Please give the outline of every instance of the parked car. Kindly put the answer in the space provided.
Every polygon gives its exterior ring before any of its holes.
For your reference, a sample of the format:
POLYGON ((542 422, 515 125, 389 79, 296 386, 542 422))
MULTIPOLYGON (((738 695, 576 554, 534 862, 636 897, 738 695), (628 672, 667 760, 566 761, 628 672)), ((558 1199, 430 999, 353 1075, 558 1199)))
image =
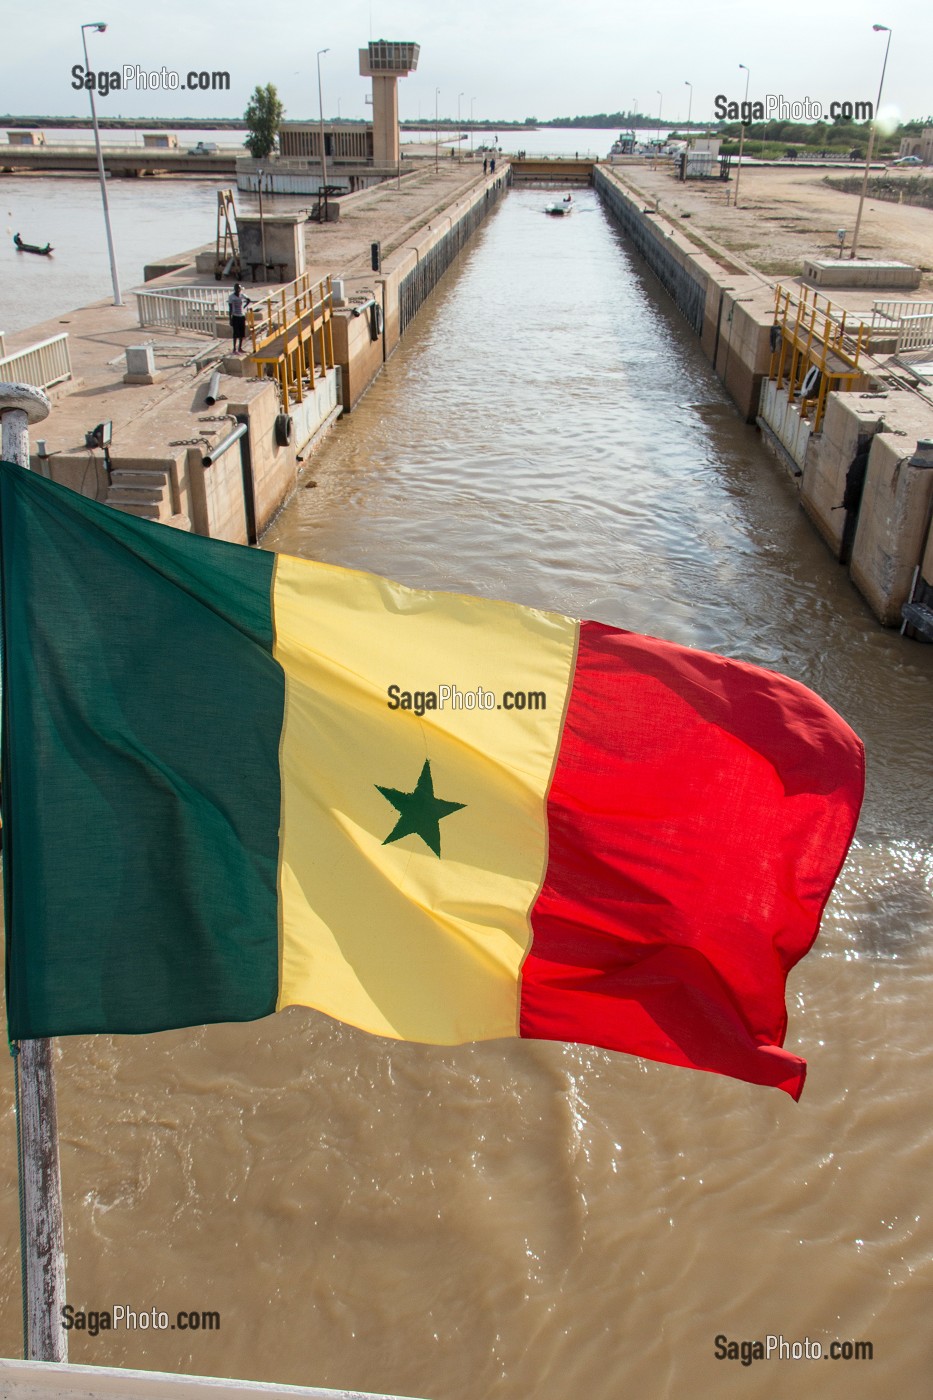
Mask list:
POLYGON ((893 165, 902 167, 905 166, 913 167, 922 165, 922 159, 915 155, 911 155, 899 158, 893 161, 893 165))
POLYGON ((190 155, 203 155, 214 154, 218 152, 219 148, 218 143, 199 141, 195 147, 189 148, 187 153, 190 155))

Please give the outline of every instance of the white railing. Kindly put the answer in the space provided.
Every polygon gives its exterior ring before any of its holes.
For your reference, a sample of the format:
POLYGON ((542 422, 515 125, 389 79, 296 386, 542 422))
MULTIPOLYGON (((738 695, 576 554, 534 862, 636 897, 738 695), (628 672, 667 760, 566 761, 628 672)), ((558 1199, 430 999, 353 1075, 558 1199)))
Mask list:
POLYGON ((896 354, 906 350, 923 349, 933 346, 933 312, 923 315, 906 316, 902 318, 897 340, 896 354))
POLYGON ((897 338, 895 353, 911 349, 926 348, 933 345, 933 301, 893 301, 881 300, 873 302, 872 315, 872 330, 895 334, 897 338))
POLYGON ((62 333, 38 344, 0 358, 0 380, 27 383, 46 389, 72 377, 72 372, 67 333, 62 333))
POLYGON ((878 329, 899 322, 904 316, 933 314, 933 300, 927 302, 902 300, 898 301, 886 300, 875 300, 872 306, 872 329, 878 329))
POLYGON ((218 288, 193 286, 168 290, 135 292, 140 327, 152 327, 175 330, 191 330, 214 336, 216 317, 226 315, 228 292, 218 288))

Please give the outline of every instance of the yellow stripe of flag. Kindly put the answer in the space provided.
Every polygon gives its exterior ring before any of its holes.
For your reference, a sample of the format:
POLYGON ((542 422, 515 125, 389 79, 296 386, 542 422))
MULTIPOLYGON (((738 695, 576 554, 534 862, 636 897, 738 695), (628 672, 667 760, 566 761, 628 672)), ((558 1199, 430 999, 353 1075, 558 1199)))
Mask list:
POLYGON ((529 914, 547 864, 545 807, 575 655, 578 625, 563 616, 462 595, 425 593, 365 574, 279 555, 273 587, 275 654, 286 676, 285 718, 280 751, 282 785, 279 890, 281 960, 279 1006, 307 1005, 376 1034, 424 1042, 453 1043, 518 1034, 519 969, 530 940, 529 914), (389 687, 411 694, 451 688, 443 709, 390 708, 389 687), (507 709, 502 702, 506 691, 544 692, 546 709, 507 709), (453 698, 479 689, 494 697, 493 708, 454 708, 453 698))

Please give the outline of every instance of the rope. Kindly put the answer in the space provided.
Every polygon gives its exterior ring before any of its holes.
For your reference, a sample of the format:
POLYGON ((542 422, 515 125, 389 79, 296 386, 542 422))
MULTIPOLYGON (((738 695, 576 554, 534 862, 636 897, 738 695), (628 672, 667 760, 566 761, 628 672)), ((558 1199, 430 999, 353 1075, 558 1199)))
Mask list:
POLYGON ((23 1349, 24 1359, 28 1359, 28 1306, 26 1230, 26 1217, 24 1187, 24 1170, 21 1113, 21 1093, 18 1043, 10 1042, 10 1051, 14 1064, 14 1084, 17 1151, 20 1228, 23 1349))

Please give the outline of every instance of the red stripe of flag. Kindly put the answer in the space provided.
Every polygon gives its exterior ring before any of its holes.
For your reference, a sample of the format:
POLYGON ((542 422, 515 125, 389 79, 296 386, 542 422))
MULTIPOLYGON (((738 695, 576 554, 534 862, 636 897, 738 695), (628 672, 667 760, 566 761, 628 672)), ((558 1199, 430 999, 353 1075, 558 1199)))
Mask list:
POLYGON ((533 942, 522 969, 521 1035, 580 1042, 778 1087, 799 1099, 807 1064, 782 1048, 786 1030, 785 983, 788 972, 809 949, 854 832, 864 786, 862 743, 834 711, 805 687, 773 672, 592 623, 583 623, 571 697, 547 807, 549 855, 545 881, 532 913, 533 942))

